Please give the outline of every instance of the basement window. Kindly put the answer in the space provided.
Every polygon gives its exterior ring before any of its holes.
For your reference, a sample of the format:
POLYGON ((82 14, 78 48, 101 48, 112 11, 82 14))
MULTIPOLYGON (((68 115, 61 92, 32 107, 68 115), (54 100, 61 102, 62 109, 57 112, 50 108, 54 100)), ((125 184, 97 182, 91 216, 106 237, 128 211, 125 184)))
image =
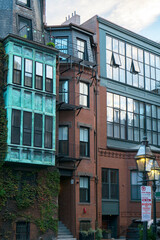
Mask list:
POLYGON ((30 238, 30 224, 27 222, 17 222, 16 225, 16 240, 29 240, 30 238))

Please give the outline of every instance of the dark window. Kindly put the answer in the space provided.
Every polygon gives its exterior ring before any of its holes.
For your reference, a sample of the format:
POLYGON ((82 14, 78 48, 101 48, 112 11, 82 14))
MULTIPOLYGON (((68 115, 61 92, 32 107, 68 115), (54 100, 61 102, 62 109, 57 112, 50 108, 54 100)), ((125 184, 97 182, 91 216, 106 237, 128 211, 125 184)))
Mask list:
POLYGON ((80 82, 79 86, 80 90, 79 88, 79 95, 80 93, 79 98, 79 104, 83 106, 89 107, 89 87, 88 83, 80 82))
POLYGON ((59 128, 59 154, 66 155, 68 155, 69 150, 67 149, 69 148, 68 141, 68 127, 66 126, 62 126, 60 127, 59 128))
POLYGON ((89 221, 80 221, 80 231, 87 231, 91 229, 91 222, 89 221))
POLYGON ((30 0, 17 0, 17 3, 25 6, 30 7, 30 0))
POLYGON ((31 146, 31 140, 32 124, 32 113, 28 112, 23 112, 23 145, 31 146))
POLYGON ((52 138, 53 124, 53 118, 50 116, 45 116, 45 146, 46 148, 50 148, 51 150, 52 146, 52 138))
POLYGON ((21 111, 17 110, 12 110, 12 119, 11 134, 11 143, 14 144, 20 144, 20 132, 21 116, 21 111))
POLYGON ((20 85, 21 83, 21 70, 22 66, 20 65, 22 65, 21 61, 22 63, 21 57, 17 56, 14 56, 14 68, 13 79, 13 83, 18 84, 20 85))
POLYGON ((32 40, 32 21, 23 17, 20 17, 19 15, 19 35, 22 37, 26 38, 30 40, 32 40))
POLYGON ((141 173, 139 173, 135 171, 131 171, 131 199, 134 200, 139 200, 141 199, 141 195, 140 188, 142 184, 143 176, 143 174, 141 173))
POLYGON ((16 225, 16 240, 29 240, 30 238, 30 224, 27 222, 17 222, 16 225))
POLYGON ((35 114, 34 117, 34 146, 37 147, 42 147, 42 115, 40 114, 35 114))
POLYGON ((108 169, 104 168, 103 170, 102 168, 102 198, 105 199, 117 199, 119 198, 118 194, 119 195, 118 176, 118 170, 112 169, 108 169))
POLYGON ((62 102, 68 103, 68 96, 69 92, 68 85, 68 81, 66 80, 62 80, 64 81, 59 81, 59 101, 62 102))
POLYGON ((32 87, 32 60, 26 59, 25 60, 25 72, 24 85, 28 87, 32 87))
POLYGON ((77 44, 78 58, 85 60, 88 60, 87 50, 87 46, 86 41, 85 41, 78 39, 77 40, 77 44))
POLYGON ((53 67, 48 65, 46 65, 46 77, 45 86, 45 90, 48 92, 53 92, 53 67))
POLYGON ((38 89, 42 90, 43 88, 43 64, 38 62, 36 62, 36 75, 35 84, 35 88, 38 89))
POLYGON ((81 127, 80 130, 80 156, 85 157, 89 157, 89 130, 90 129, 81 127))
POLYGON ((88 177, 80 177, 80 202, 90 202, 90 178, 88 177))

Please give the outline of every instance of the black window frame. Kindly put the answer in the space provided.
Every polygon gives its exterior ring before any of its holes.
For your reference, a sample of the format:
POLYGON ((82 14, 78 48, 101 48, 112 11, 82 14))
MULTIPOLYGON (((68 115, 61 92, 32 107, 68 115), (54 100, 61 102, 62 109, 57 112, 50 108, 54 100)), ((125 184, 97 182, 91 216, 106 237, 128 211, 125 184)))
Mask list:
POLYGON ((89 107, 89 83, 88 83, 81 81, 79 83, 79 104, 82 106, 90 108, 89 107), (81 92, 81 83, 82 85, 82 86, 86 86, 87 88, 87 93, 88 94, 84 93, 84 87, 82 87, 83 88, 83 92, 81 92), (86 97, 87 99, 87 104, 83 104, 84 100, 82 99, 86 97))
POLYGON ((79 195, 80 193, 79 201, 82 203, 90 203, 90 177, 86 176, 80 176, 79 183, 79 195), (81 180, 83 179, 87 179, 88 186, 87 188, 83 186, 82 188, 81 185, 81 180))
POLYGON ((53 117, 51 116, 45 116, 45 136, 44 147, 47 148, 52 149, 52 145, 53 143, 52 139, 53 135, 53 117))
POLYGON ((21 120, 21 112, 20 110, 12 109, 12 113, 11 128, 11 143, 14 144, 20 145, 20 136, 21 120))
POLYGON ((22 67, 22 57, 15 55, 13 57, 13 83, 19 85, 21 85, 21 81, 22 67), (15 65, 15 58, 17 58, 21 59, 21 63, 20 68, 16 68, 15 65), (15 78, 16 78, 15 75, 17 76, 18 73, 19 78, 18 82, 15 78))
POLYGON ((34 147, 40 147, 41 149, 42 145, 42 130, 43 122, 43 118, 42 114, 35 113, 34 116, 34 147), (37 143, 37 139, 41 139, 40 143, 39 140, 37 143))
POLYGON ((83 59, 81 60, 86 60, 87 61, 88 60, 87 45, 87 41, 82 39, 77 38, 77 52, 78 58, 83 59), (82 50, 83 47, 81 46, 82 42, 84 44, 84 50, 82 50))
POLYGON ((113 200, 119 200, 119 173, 118 169, 102 168, 102 199, 113 200), (116 173, 116 179, 117 179, 116 183, 112 183, 112 178, 111 174, 112 172, 116 173), (114 196, 116 197, 113 197, 114 196))
POLYGON ((33 40, 32 31, 32 20, 19 15, 18 18, 18 32, 20 36, 30 40, 33 40), (24 26, 21 26, 22 25, 24 26))
POLYGON ((61 126, 63 125, 59 126, 59 137, 58 135, 59 143, 59 154, 61 155, 68 156, 69 154, 69 127, 65 125, 61 126), (63 139, 63 136, 60 136, 60 129, 67 129, 67 139, 63 139))
POLYGON ((23 145, 30 146, 31 146, 32 132, 32 112, 30 112, 24 111, 23 114, 23 145))
MULTIPOLYGON (((68 52, 68 37, 64 36, 60 36, 62 37, 55 37, 54 44, 55 42, 55 47, 61 52, 65 53, 66 55, 68 52), (59 40, 59 43, 56 43, 57 40, 59 40), (66 44, 63 44, 63 42, 66 42, 66 44)), ((63 60, 65 60, 65 58, 60 59, 63 60)))
POLYGON ((80 127, 80 156, 83 157, 89 157, 90 155, 90 132, 89 128, 85 127, 80 127), (88 134, 87 132, 88 137, 88 141, 84 141, 84 137, 82 142, 81 137, 81 131, 86 131, 87 129, 88 134))
POLYGON ((69 103, 69 81, 67 80, 60 80, 59 83, 59 100, 60 102, 69 103), (60 87, 62 83, 67 83, 67 89, 65 89, 61 87, 60 87))
POLYGON ((43 63, 36 61, 35 64, 35 89, 42 90, 43 90, 43 67, 43 63), (42 75, 38 74, 37 73, 37 64, 41 64, 42 66, 42 75), (41 86, 39 88, 39 82, 41 86))
POLYGON ((45 91, 47 92, 51 92, 52 94, 53 90, 53 66, 49 65, 46 65, 45 68, 45 91), (51 67, 52 69, 52 77, 51 78, 47 76, 47 67, 51 67))
POLYGON ((30 59, 25 58, 24 61, 24 86, 29 87, 33 88, 32 87, 33 75, 33 61, 30 59), (31 61, 32 65, 32 71, 30 72, 26 71, 26 61, 31 61), (26 77, 27 73, 29 76, 30 74, 31 84, 26 84, 27 80, 26 82, 26 77))
POLYGON ((20 222, 16 222, 16 240, 25 240, 23 239, 27 240, 30 240, 30 223, 28 222, 22 221, 18 221, 20 222))

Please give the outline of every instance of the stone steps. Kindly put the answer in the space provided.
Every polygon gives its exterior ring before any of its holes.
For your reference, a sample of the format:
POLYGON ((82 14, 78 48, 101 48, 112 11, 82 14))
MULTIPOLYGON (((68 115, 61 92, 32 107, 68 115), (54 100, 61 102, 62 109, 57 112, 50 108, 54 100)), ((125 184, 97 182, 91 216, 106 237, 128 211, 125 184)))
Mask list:
POLYGON ((77 239, 73 237, 73 236, 67 227, 61 222, 59 222, 58 225, 58 233, 57 240, 75 240, 77 239))

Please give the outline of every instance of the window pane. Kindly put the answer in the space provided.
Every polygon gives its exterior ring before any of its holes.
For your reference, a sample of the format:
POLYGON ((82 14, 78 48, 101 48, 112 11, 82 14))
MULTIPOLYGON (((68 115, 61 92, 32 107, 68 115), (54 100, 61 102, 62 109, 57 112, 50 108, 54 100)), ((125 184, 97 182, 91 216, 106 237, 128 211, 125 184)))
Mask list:
POLYGON ((51 78, 52 80, 53 76, 53 67, 48 65, 46 65, 46 76, 47 78, 51 78))
POLYGON ((23 112, 23 145, 31 146, 31 140, 32 124, 32 113, 28 112, 23 112))
POLYGON ((42 67, 43 67, 42 63, 36 62, 36 75, 41 76, 43 75, 42 71, 42 67))
POLYGON ((21 57, 15 56, 14 57, 14 69, 21 70, 21 57))
POLYGON ((11 143, 16 144, 20 144, 20 132, 21 116, 21 111, 17 110, 12 110, 12 119, 11 134, 11 143))
POLYGON ((42 147, 42 115, 40 114, 35 114, 34 117, 34 146, 37 147, 42 147))

